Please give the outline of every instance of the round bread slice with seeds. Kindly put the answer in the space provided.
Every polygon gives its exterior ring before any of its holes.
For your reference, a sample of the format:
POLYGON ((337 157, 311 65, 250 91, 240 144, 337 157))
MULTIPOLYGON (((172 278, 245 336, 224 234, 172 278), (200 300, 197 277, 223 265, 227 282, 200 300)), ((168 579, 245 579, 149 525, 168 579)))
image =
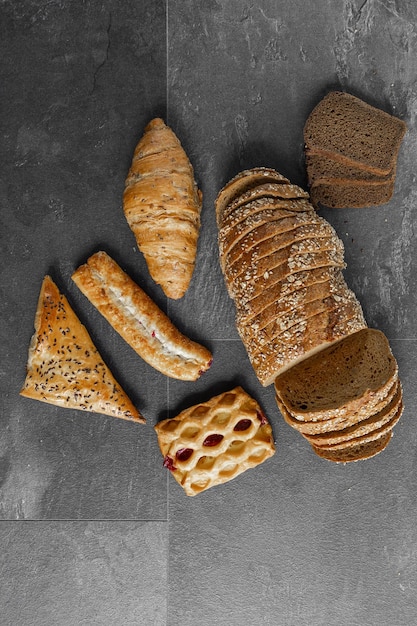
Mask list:
POLYGON ((274 225, 280 228, 282 232, 303 224, 316 223, 316 214, 314 210, 295 212, 285 208, 284 206, 277 206, 270 208, 265 208, 253 214, 249 214, 246 218, 238 223, 230 229, 220 229, 218 235, 220 255, 222 261, 232 248, 237 245, 247 235, 259 227, 270 222, 281 222, 280 224, 274 225))
MULTIPOLYGON (((249 216, 253 216, 258 212, 270 208, 283 208, 291 212, 308 211, 313 210, 311 203, 306 197, 292 198, 288 198, 276 196, 267 196, 265 197, 253 198, 244 202, 237 203, 229 206, 227 213, 225 212, 219 228, 220 231, 225 232, 245 219, 249 216)), ((287 187, 282 184, 281 187, 287 187)))
POLYGON ((314 294, 322 288, 322 283, 343 278, 343 274, 338 267, 327 266, 309 270, 290 275, 281 281, 278 281, 270 285, 260 294, 243 302, 239 302, 236 311, 236 323, 247 323, 258 315, 262 313, 266 308, 275 306, 282 307, 286 310, 292 306, 291 299, 297 294, 304 292, 307 298, 314 298, 314 294))
POLYGON ((267 182, 282 183, 291 183, 288 179, 272 168, 262 167, 254 167, 256 168, 247 169, 240 172, 225 184, 218 194, 215 203, 216 217, 219 225, 222 218, 224 209, 236 198, 254 187, 267 182))
MULTIPOLYGON (((288 263, 289 267, 301 255, 308 255, 327 251, 339 254, 343 263, 344 251, 344 247, 341 240, 332 236, 324 236, 322 237, 312 236, 299 239, 294 239, 282 247, 278 244, 268 253, 268 246, 264 246, 264 249, 258 248, 258 254, 247 254, 242 256, 239 262, 228 267, 225 273, 227 282, 233 284, 242 280, 252 282, 283 263, 288 263)), ((286 243, 287 237, 282 237, 282 244, 286 243)))
MULTIPOLYGON (((225 270, 229 278, 238 275, 244 267, 250 266, 253 262, 290 245, 296 245, 305 240, 320 242, 324 240, 333 240, 335 246, 340 248, 343 244, 337 237, 331 226, 329 229, 325 224, 317 223, 310 223, 306 225, 297 226, 291 230, 287 230, 272 235, 256 243, 252 236, 252 246, 244 247, 240 251, 238 247, 233 248, 227 258, 225 265, 225 270)), ((278 221, 275 225, 279 226, 278 221)))
POLYGON ((321 313, 326 313, 337 312, 350 314, 351 311, 356 313, 360 305, 355 295, 351 290, 344 294, 331 294, 326 297, 320 297, 308 303, 301 307, 295 307, 291 310, 273 318, 264 326, 260 328, 251 323, 245 327, 238 327, 238 331, 247 348, 252 351, 255 347, 259 350, 263 350, 264 346, 278 338, 281 333, 289 331, 294 326, 304 321, 308 322, 310 318, 321 313))
POLYGON ((256 281, 251 280, 252 277, 239 277, 233 281, 228 281, 226 275, 226 282, 229 293, 233 298, 239 300, 238 307, 248 299, 253 298, 262 293, 264 289, 278 281, 282 281, 290 275, 306 271, 310 271, 316 268, 327 266, 337 267, 341 269, 345 268, 344 255, 337 251, 331 250, 318 251, 320 252, 295 255, 277 266, 258 275, 256 281))
POLYGON ((309 200, 309 193, 300 187, 296 185, 288 183, 275 183, 262 183, 257 185, 238 196, 224 208, 222 213, 221 226, 223 226, 226 219, 240 207, 254 201, 263 201, 270 202, 277 198, 289 200, 302 199, 309 200))
POLYGON ((341 271, 330 273, 327 279, 299 289, 287 294, 285 298, 276 298, 268 305, 263 308, 255 315, 241 315, 237 314, 236 319, 236 324, 242 328, 247 326, 251 326, 258 330, 262 329, 266 326, 273 320, 292 311, 300 310, 318 299, 324 299, 331 295, 342 293, 348 288, 341 271))

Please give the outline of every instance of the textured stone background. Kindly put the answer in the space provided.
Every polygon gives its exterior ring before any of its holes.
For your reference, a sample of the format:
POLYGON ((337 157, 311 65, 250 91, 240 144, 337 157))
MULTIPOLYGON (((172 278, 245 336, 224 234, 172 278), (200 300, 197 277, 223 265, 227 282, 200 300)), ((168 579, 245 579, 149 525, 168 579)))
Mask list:
POLYGON ((414 421, 417 325, 416 310, 417 4, 412 0, 264 0, 94 1, 0 0, 0 86, 1 319, 0 514, 1 624, 16 626, 131 625, 184 626, 410 626, 417 623, 417 484, 417 438, 414 421), (218 262, 213 202, 221 186, 240 169, 257 165, 273 166, 299 185, 306 185, 301 129, 310 110, 331 87, 346 90, 404 119, 409 127, 399 157, 395 196, 386 206, 361 210, 321 210, 346 244, 346 280, 361 300, 368 323, 386 332, 399 363, 406 408, 389 447, 377 458, 347 467, 333 466, 315 456, 298 434, 285 425, 275 405, 272 390, 259 387, 234 327, 233 306, 227 295, 218 262), (196 272, 183 300, 168 303, 152 280, 122 214, 121 196, 132 153, 147 121, 161 115, 175 130, 191 159, 204 199, 196 272), (90 331, 103 356, 149 422, 146 427, 33 402, 19 396, 40 285, 45 272, 52 275, 90 331), (239 383, 261 402, 273 425, 278 451, 267 463, 220 488, 188 499, 163 467, 152 426, 162 417, 239 383), (105 249, 142 285, 182 330, 212 349, 215 363, 197 384, 168 380, 141 361, 79 293, 69 277, 74 269, 97 249, 105 249))

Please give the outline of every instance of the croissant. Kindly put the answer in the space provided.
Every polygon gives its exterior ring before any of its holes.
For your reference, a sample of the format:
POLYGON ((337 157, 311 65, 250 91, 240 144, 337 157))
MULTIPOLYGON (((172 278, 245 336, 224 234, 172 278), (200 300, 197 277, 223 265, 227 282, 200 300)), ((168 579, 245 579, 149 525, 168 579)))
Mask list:
POLYGON ((173 299, 180 299, 187 290, 194 271, 200 225, 200 217, 202 202, 202 193, 195 182, 193 168, 175 133, 159 118, 155 118, 146 127, 143 135, 136 147, 126 180, 123 198, 123 210, 128 223, 135 236, 139 249, 143 254, 153 280, 160 285, 166 296, 173 299))

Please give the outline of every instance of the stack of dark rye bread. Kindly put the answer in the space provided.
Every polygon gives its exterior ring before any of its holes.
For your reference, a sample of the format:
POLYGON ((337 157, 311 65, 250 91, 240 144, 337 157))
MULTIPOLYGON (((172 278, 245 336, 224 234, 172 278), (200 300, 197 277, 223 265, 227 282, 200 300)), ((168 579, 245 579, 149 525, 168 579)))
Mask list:
POLYGON ((399 149, 407 127, 403 121, 375 107, 348 93, 337 91, 333 91, 326 95, 317 105, 310 114, 304 128, 305 158, 308 181, 312 203, 316 207, 321 204, 331 208, 359 208, 380 205, 389 201, 393 194, 396 175, 396 166, 399 149))
MULTIPOLYGON (((381 331, 367 326, 360 303, 344 279, 344 246, 333 227, 317 213, 309 194, 273 169, 259 167, 242 171, 225 185, 217 196, 216 203, 220 260, 228 292, 235 304, 237 328, 257 377, 263 386, 274 384, 277 404, 286 422, 303 435, 317 455, 334 462, 344 463, 372 457, 384 449, 391 439, 393 426, 398 422, 403 410, 402 391, 397 364, 387 339, 381 331)), ((334 198, 341 198, 345 189, 365 206, 385 202, 384 182, 375 182, 367 168, 366 159, 375 170, 378 162, 389 167, 388 177, 392 186, 396 168, 396 158, 403 133, 403 122, 376 109, 347 94, 332 92, 316 107, 306 124, 306 155, 311 194, 315 197, 314 204, 325 203, 321 190, 334 190, 334 198), (363 109, 369 117, 368 124, 360 128, 354 123, 357 111, 363 109), (362 194, 365 180, 376 201, 370 203, 362 194), (353 178, 354 171, 362 173, 356 185, 353 178), (325 128, 335 141, 325 141, 325 128), (342 150, 336 139, 345 137, 342 150), (323 175, 315 178, 320 163, 323 175), (314 141, 319 148, 311 150, 314 141), (382 120, 386 131, 383 135, 382 120)), ((333 206, 360 206, 353 203, 344 204, 338 201, 333 206)))

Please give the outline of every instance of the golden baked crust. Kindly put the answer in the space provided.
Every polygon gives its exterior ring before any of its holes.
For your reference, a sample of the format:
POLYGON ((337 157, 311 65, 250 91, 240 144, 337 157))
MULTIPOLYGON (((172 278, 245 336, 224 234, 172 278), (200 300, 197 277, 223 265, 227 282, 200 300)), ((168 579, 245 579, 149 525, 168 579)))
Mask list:
POLYGON ((117 382, 99 354, 88 333, 70 306, 66 297, 62 294, 49 276, 45 276, 40 293, 35 318, 35 331, 29 347, 26 380, 20 392, 22 396, 63 407, 94 412, 143 423, 146 422, 117 382))
POLYGON ((85 264, 81 266, 73 273, 72 278, 82 292, 132 348, 150 365, 167 376, 183 380, 196 380, 210 367, 212 360, 211 352, 182 334, 156 304, 119 266, 107 253, 100 251, 91 256, 85 264))
POLYGON ((187 290, 194 270, 200 225, 200 216, 202 201, 202 194, 195 181, 192 165, 174 132, 159 118, 155 118, 146 127, 143 135, 136 147, 126 180, 123 198, 123 206, 126 219, 135 236, 138 246, 145 258, 151 276, 161 287, 167 296, 174 299, 181 298, 187 290))
POLYGON ((181 485, 187 495, 194 496, 209 488, 229 481, 245 471, 262 463, 273 455, 275 451, 272 429, 259 404, 239 386, 207 401, 188 408, 175 417, 161 421, 154 427, 158 437, 158 443, 164 459, 164 466, 168 468, 177 482, 181 485))

